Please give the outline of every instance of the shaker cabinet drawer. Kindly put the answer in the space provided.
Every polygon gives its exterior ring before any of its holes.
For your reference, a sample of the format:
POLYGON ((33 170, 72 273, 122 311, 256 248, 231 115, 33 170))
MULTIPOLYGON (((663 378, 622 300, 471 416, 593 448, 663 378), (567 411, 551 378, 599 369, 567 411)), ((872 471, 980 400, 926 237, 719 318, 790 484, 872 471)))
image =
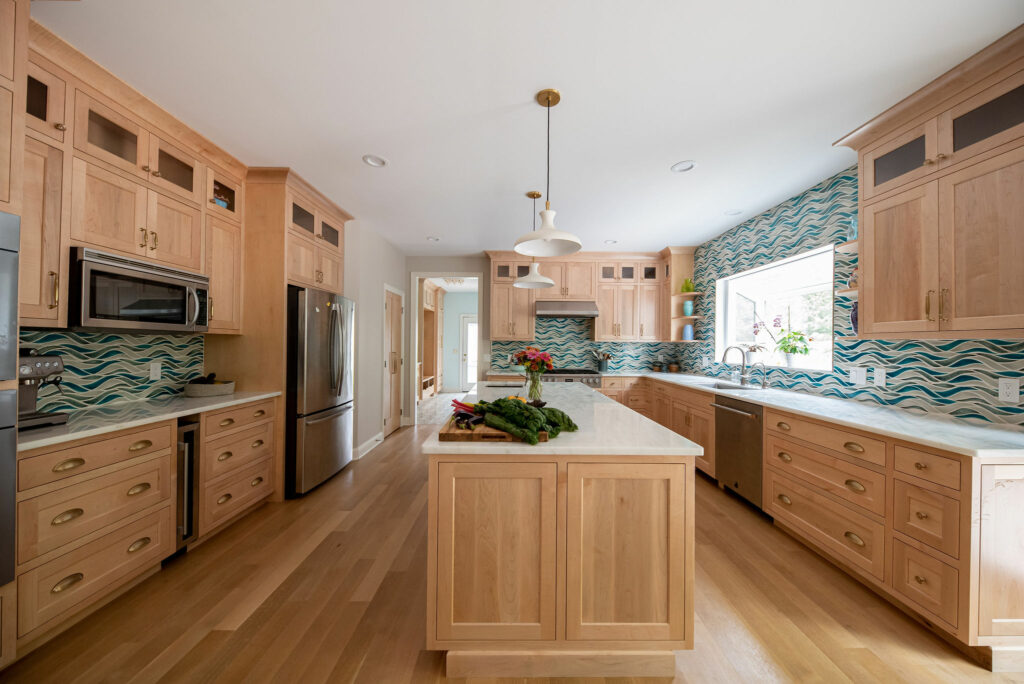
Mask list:
POLYGON ((895 449, 895 470, 956 490, 961 489, 961 464, 958 460, 899 445, 895 449))
POLYGON ((174 551, 174 536, 171 507, 166 507, 23 574, 18 577, 18 636, 22 637, 39 628, 66 618, 123 584, 143 570, 158 563, 174 551))
POLYGON ((253 462, 271 456, 273 445, 272 441, 273 423, 265 423, 250 429, 207 442, 202 451, 201 458, 202 481, 208 482, 253 462))
POLYGON ((893 585, 895 590, 907 599, 921 606, 954 627, 958 625, 959 574, 957 569, 899 541, 893 540, 893 585))
POLYGON ((74 476, 136 457, 169 449, 174 437, 172 423, 164 423, 136 431, 66 449, 59 450, 23 458, 18 463, 18 490, 22 491, 74 476))
POLYGON ((893 528, 955 558, 959 558, 959 531, 960 503, 956 500, 921 488, 900 480, 894 480, 894 513, 893 528))
POLYGON ((273 459, 266 459, 219 481, 205 486, 202 491, 200 501, 200 536, 206 534, 224 522, 232 518, 270 494, 273 490, 272 477, 273 459))
POLYGON ((885 475, 827 454, 769 435, 767 442, 766 465, 777 469, 880 516, 885 514, 885 475))
POLYGON ((169 454, 100 477, 19 502, 17 506, 18 524, 18 562, 23 563, 169 498, 171 493, 170 458, 169 454))
POLYGON ((256 402, 215 412, 203 413, 203 435, 207 439, 216 435, 236 430, 251 424, 271 418, 274 414, 274 399, 256 402))
POLYGON ((765 511, 804 535, 840 560, 863 570, 880 579, 884 579, 884 526, 837 503, 767 468, 765 472, 765 511))
POLYGON ((765 411, 765 425, 766 429, 780 433, 788 437, 803 440, 834 451, 856 457, 877 465, 886 466, 886 445, 884 441, 868 437, 841 429, 830 427, 772 411, 765 411))

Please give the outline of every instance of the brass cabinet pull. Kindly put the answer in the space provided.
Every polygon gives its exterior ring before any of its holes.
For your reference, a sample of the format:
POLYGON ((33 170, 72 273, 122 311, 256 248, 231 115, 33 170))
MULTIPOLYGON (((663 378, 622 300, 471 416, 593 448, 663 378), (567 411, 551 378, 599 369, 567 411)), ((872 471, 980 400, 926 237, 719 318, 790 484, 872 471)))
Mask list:
POLYGON ((644 325, 642 322, 640 325, 639 334, 642 338, 644 334, 644 325))
POLYGON ((926 166, 933 165, 936 163, 934 159, 929 158, 925 158, 923 161, 923 166, 926 166))
POLYGON ((258 439, 251 443, 251 448, 255 449, 261 447, 264 443, 263 439, 258 439))
POLYGON ((154 231, 150 231, 152 238, 152 244, 149 248, 151 251, 157 249, 158 243, 158 234, 154 231))
POLYGON ((924 577, 920 575, 916 575, 915 574, 914 579, 918 584, 923 584, 927 583, 927 579, 924 577))
POLYGON ((148 537, 143 537, 135 541, 128 547, 127 552, 130 553, 134 553, 140 550, 150 544, 152 538, 148 537))
POLYGON ((866 545, 863 539, 856 534, 850 531, 844 532, 844 537, 847 538, 850 542, 859 547, 863 547, 866 545))
POLYGON ((58 307, 59 303, 59 274, 53 271, 49 271, 49 276, 51 277, 52 287, 52 303, 48 305, 48 309, 54 309, 58 307))
POLYGON ((231 425, 235 423, 235 420, 232 418, 227 418, 221 421, 220 420, 219 426, 222 427, 226 427, 231 425))
POLYGON ((158 170, 152 170, 152 175, 157 178, 161 178, 162 176, 161 172, 158 170))
POLYGON ((927 291, 924 304, 925 310, 925 316, 928 321, 933 321, 935 320, 931 313, 931 301, 932 297, 935 293, 934 289, 927 291))
POLYGON ((215 198, 209 198, 209 202, 212 204, 217 204, 217 202, 215 198))
POLYGON ((792 456, 785 452, 778 452, 778 458, 784 462, 788 463, 792 461, 792 456))
POLYGON ((72 459, 67 459, 57 464, 52 468, 52 472, 59 473, 75 469, 85 464, 85 460, 81 458, 70 458, 72 459))
POLYGON ((139 451, 150 447, 153 445, 153 441, 146 439, 137 441, 130 446, 128 450, 131 452, 139 451))
POLYGON ((54 124, 54 128, 59 131, 63 132, 67 130, 66 124, 62 123, 59 122, 54 124))
POLYGON ((257 418, 262 417, 266 415, 266 411, 262 409, 257 409, 259 410, 254 411, 253 416, 257 418))
POLYGON ((853 491, 861 493, 867 491, 863 484, 858 481, 851 479, 847 479, 844 484, 853 491))
POLYGON ((50 524, 53 526, 58 526, 71 521, 83 515, 85 511, 81 508, 74 508, 63 512, 52 519, 50 524))
POLYGON ((920 520, 925 520, 929 518, 929 517, 928 513, 920 511, 916 511, 915 516, 920 520))
POLYGON ((233 496, 229 493, 221 496, 216 502, 218 505, 222 505, 228 502, 233 496))
POLYGON ((777 498, 784 504, 786 505, 790 505, 792 504, 792 500, 787 495, 783 494, 779 494, 777 498))
POLYGON ((60 593, 70 588, 84 579, 84 574, 79 572, 80 573, 75 573, 64 578, 52 587, 50 591, 54 594, 60 593))
POLYGON ((781 430, 785 431, 789 431, 791 430, 791 426, 787 423, 780 421, 778 422, 777 423, 777 427, 781 430))
POLYGON ((939 299, 939 321, 949 321, 950 319, 945 304, 946 298, 949 297, 950 290, 947 287, 940 290, 939 299))
POLYGON ((258 485, 263 482, 263 478, 261 477, 257 477, 251 481, 250 485, 253 487, 259 486, 258 485))
POLYGON ((230 451, 226 451, 217 456, 217 461, 222 462, 232 457, 234 453, 230 451))
POLYGON ((915 469, 920 470, 925 470, 928 468, 927 464, 919 462, 915 462, 914 465, 915 469))
POLYGON ((148 482, 144 482, 135 485, 130 488, 127 492, 127 496, 135 496, 144 492, 151 488, 151 484, 148 482))
POLYGON ((213 320, 215 319, 213 311, 214 311, 214 298, 209 296, 208 297, 207 303, 208 311, 208 319, 213 320))
POLYGON ((947 156, 946 154, 941 152, 936 154, 936 159, 937 161, 941 161, 948 158, 948 154, 947 156))
POLYGON ((141 167, 141 170, 148 173, 151 171, 151 167, 147 165, 145 165, 141 167))
POLYGON ((863 453, 865 450, 863 446, 858 443, 852 441, 844 443, 844 448, 855 453, 863 453))
POLYGON ((144 248, 148 246, 148 232, 146 228, 140 226, 139 230, 140 230, 142 234, 141 239, 142 240, 139 245, 140 248, 144 248))

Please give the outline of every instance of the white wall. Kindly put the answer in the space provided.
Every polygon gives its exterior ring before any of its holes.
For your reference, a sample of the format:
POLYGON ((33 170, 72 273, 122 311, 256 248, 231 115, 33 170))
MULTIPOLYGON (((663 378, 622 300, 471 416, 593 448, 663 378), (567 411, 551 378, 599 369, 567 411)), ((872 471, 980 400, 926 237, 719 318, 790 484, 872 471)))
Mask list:
POLYGON ((405 256, 383 237, 360 225, 358 221, 349 221, 345 228, 344 259, 344 295, 356 302, 355 433, 354 444, 357 449, 381 432, 383 409, 384 353, 383 337, 385 284, 406 294, 406 312, 410 310, 405 256))

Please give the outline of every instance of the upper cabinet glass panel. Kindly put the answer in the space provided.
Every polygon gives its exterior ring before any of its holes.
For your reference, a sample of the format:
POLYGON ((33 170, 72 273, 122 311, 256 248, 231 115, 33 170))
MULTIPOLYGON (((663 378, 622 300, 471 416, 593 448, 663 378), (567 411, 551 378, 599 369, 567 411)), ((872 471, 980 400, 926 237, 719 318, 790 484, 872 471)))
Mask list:
POLYGON ((295 228, 307 233, 311 236, 315 236, 315 215, 298 204, 293 202, 292 209, 292 223, 295 228))
POLYGON ((922 135, 896 148, 887 153, 875 158, 874 163, 874 185, 878 186, 911 172, 919 169, 925 164, 926 154, 926 137, 922 135))
POLYGON ((340 231, 326 222, 321 221, 321 236, 324 241, 335 247, 340 247, 340 231))
POLYGON ((212 199, 214 204, 231 212, 235 212, 236 200, 236 194, 235 189, 215 179, 213 181, 213 194, 212 199))
POLYGON ((90 110, 88 114, 88 128, 87 139, 89 144, 97 147, 126 161, 134 164, 138 157, 138 136, 134 133, 113 122, 95 111, 90 110))
POLYGON ((953 151, 958 151, 1024 123, 1024 85, 1021 85, 963 114, 953 118, 953 151))
POLYGON ((641 276, 643 281, 654 281, 658 279, 658 269, 656 265, 649 266, 645 266, 642 268, 642 272, 641 276))
POLYGON ((26 112, 30 115, 41 120, 45 120, 47 116, 49 90, 48 86, 44 83, 28 75, 27 84, 26 112))
POLYGON ((158 170, 153 173, 162 179, 192 193, 195 186, 195 171, 194 167, 161 148, 158 155, 158 170))

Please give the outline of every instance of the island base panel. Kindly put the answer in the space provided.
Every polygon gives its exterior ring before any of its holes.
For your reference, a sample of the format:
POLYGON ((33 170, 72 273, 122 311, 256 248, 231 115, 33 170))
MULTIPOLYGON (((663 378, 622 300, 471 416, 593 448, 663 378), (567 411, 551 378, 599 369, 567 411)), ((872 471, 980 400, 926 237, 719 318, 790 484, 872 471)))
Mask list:
POLYGON ((673 677, 675 672, 675 654, 671 651, 539 651, 448 651, 446 657, 446 675, 449 679, 485 677, 673 677))

